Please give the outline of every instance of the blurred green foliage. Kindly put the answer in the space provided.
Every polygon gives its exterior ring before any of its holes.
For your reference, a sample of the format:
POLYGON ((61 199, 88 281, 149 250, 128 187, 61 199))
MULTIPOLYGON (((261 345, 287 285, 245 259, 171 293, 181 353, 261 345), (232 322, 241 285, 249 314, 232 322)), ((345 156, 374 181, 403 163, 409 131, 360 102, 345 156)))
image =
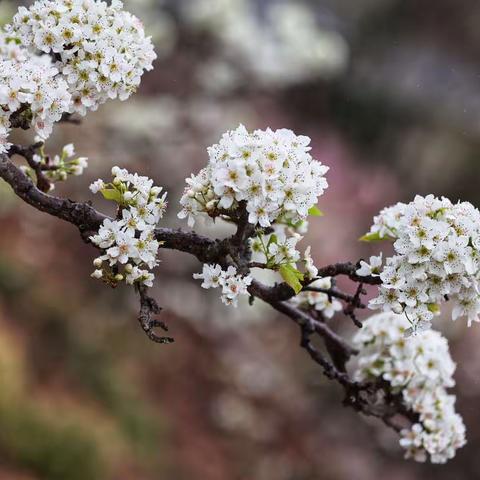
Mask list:
POLYGON ((41 478, 52 480, 95 480, 105 478, 106 466, 97 449, 96 442, 85 428, 77 424, 61 426, 55 424, 39 412, 35 405, 20 401, 6 405, 0 405, 0 451, 4 459, 33 472, 41 478))
MULTIPOLYGON (((141 461, 143 469, 158 469, 159 449, 164 431, 162 423, 142 397, 135 381, 129 381, 127 373, 113 361, 113 356, 118 359, 119 355, 104 344, 102 349, 94 342, 90 342, 75 330, 78 326, 69 321, 67 306, 74 298, 68 299, 46 294, 34 273, 21 269, 6 257, 0 255, 0 295, 5 301, 6 308, 17 318, 26 320, 21 327, 28 330, 27 338, 31 339, 25 353, 30 375, 38 382, 48 382, 49 376, 61 376, 69 393, 82 398, 86 397, 98 406, 107 423, 114 425, 112 443, 126 445, 131 454, 141 461)), ((98 444, 99 434, 95 419, 88 422, 89 428, 85 428, 75 408, 68 407, 68 424, 46 415, 43 408, 30 401, 22 385, 28 383, 23 366, 12 368, 8 349, 3 349, 0 359, 0 455, 14 465, 31 471, 43 478, 54 480, 101 479, 107 478, 109 460, 98 444), (12 389, 17 393, 7 395, 12 389), (1 367, 6 362, 9 366, 1 367)), ((0 328, 0 350, 2 342, 3 329, 0 328)), ((79 404, 79 413, 85 413, 79 404)))

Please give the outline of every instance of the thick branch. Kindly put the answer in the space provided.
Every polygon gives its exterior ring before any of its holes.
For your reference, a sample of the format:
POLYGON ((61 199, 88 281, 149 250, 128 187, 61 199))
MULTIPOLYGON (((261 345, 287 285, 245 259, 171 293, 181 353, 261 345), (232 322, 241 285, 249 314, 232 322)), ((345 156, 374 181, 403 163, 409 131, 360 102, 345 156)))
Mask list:
MULTIPOLYGON (((90 203, 82 203, 60 198, 41 192, 25 174, 11 162, 6 155, 0 155, 0 177, 9 183, 17 195, 27 203, 39 210, 75 225, 80 231, 84 240, 88 241, 89 236, 97 231, 101 224, 107 217, 93 208, 90 203)), ((224 240, 213 240, 199 235, 194 232, 187 232, 165 228, 158 228, 155 233, 158 240, 164 242, 163 247, 192 254, 203 263, 224 263, 224 256, 230 253, 229 244, 224 240)), ((273 308, 289 317, 300 325, 314 322, 318 334, 336 343, 350 355, 353 351, 343 338, 336 334, 327 326, 316 321, 305 312, 289 304, 283 300, 292 297, 293 290, 286 284, 280 284, 273 287, 269 287, 254 281, 249 290, 251 294, 270 304, 273 308)), ((244 238, 247 227, 242 227, 241 237, 244 238)), ((331 267, 327 267, 323 270, 331 271, 331 267)), ((238 241, 238 233, 233 238, 238 241)))
MULTIPOLYGON (((399 414, 411 419, 410 413, 401 405, 401 401, 390 393, 388 385, 370 384, 360 384, 352 381, 345 371, 345 363, 356 351, 324 322, 288 302, 294 295, 293 290, 285 283, 270 287, 253 280, 249 288, 249 294, 264 301, 299 325, 301 330, 301 345, 309 354, 314 361, 321 365, 326 375, 342 384, 346 392, 346 404, 365 414, 379 417, 387 424, 395 427, 391 420, 394 415, 399 414), (313 344, 310 338, 314 333, 321 336, 325 341, 329 353, 336 352, 333 364, 313 344), (384 392, 383 406, 378 406, 378 399, 374 398, 380 390, 384 392)), ((97 232, 103 221, 108 217, 94 209, 89 202, 82 203, 56 197, 43 192, 33 184, 32 180, 10 161, 8 155, 0 155, 0 175, 13 189, 17 196, 36 209, 68 222, 78 228, 85 242, 89 242, 89 236, 97 232)), ((241 271, 248 272, 250 258, 245 245, 253 231, 244 215, 237 218, 238 226, 236 234, 228 240, 212 240, 192 232, 162 228, 156 229, 156 238, 163 243, 162 247, 192 254, 203 263, 218 263, 224 266, 230 264, 233 259, 241 271)), ((158 336, 154 331, 157 327, 166 330, 166 325, 154 317, 162 310, 153 298, 149 297, 146 288, 141 286, 137 289, 140 297, 139 321, 143 329, 151 340, 165 344, 174 340, 169 337, 158 336)), ((337 263, 319 269, 319 277, 344 275, 356 282, 377 285, 381 283, 379 277, 359 277, 356 273, 357 266, 352 263, 337 263)), ((330 294, 349 302, 352 311, 345 312, 352 316, 354 307, 360 307, 361 284, 353 297, 331 289, 330 294)), ((23 154, 21 148, 17 147, 15 153, 23 154)), ((309 281, 304 284, 308 289, 309 281)))
POLYGON ((83 239, 87 240, 88 236, 96 232, 103 221, 107 217, 95 210, 90 203, 81 203, 72 201, 68 199, 64 199, 47 194, 41 191, 33 184, 32 180, 10 161, 7 155, 0 155, 0 177, 4 179, 12 188, 17 196, 36 209, 66 221, 74 225, 79 229, 83 239))
POLYGON ((16 145, 12 145, 8 153, 10 157, 16 154, 21 156, 25 158, 30 168, 34 171, 37 178, 37 187, 43 192, 47 192, 50 190, 51 184, 47 177, 44 174, 42 170, 42 166, 38 163, 35 162, 34 157, 36 150, 42 146, 44 142, 40 142, 27 147, 16 145))
MULTIPOLYGON (((37 188, 29 177, 11 162, 7 155, 0 155, 0 175, 12 188, 17 196, 36 209, 70 223, 79 229, 84 240, 88 241, 88 236, 97 232, 103 221, 109 217, 99 212, 93 208, 90 202, 76 202, 44 193, 37 188)), ((201 261, 209 262, 221 248, 221 242, 217 242, 201 236, 193 232, 186 232, 164 228, 157 228, 156 235, 158 240, 164 242, 163 248, 173 249, 193 254, 201 261)))

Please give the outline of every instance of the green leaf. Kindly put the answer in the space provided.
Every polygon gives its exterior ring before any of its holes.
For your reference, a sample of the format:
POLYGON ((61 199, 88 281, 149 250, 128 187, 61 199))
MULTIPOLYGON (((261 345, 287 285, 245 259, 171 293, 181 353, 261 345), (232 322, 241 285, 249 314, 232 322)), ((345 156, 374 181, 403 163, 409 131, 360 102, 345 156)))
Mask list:
POLYGON ((360 241, 369 242, 375 242, 379 241, 388 240, 392 241, 396 239, 388 235, 381 237, 378 231, 373 233, 368 233, 359 238, 360 241))
POLYGON ((303 287, 300 280, 303 280, 303 274, 299 271, 291 264, 288 264, 280 266, 279 271, 283 279, 295 292, 297 295, 301 291, 303 287))
POLYGON ((268 242, 267 247, 268 247, 272 244, 277 244, 278 242, 278 238, 276 234, 272 234, 268 242))
POLYGON ((308 210, 308 213, 309 215, 319 217, 324 216, 324 213, 315 205, 308 210))
POLYGON ((106 200, 109 200, 114 201, 120 204, 123 202, 123 197, 121 193, 116 189, 110 188, 112 189, 102 189, 101 192, 103 196, 106 200))
POLYGON ((434 303, 431 303, 427 305, 429 311, 435 314, 436 314, 440 312, 440 307, 439 305, 434 303))

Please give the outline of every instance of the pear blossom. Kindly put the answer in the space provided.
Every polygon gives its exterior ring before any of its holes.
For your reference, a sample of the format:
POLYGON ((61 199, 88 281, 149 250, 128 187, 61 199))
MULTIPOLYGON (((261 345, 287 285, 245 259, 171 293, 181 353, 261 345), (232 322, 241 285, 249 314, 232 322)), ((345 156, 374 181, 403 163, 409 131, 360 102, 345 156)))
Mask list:
POLYGON ((310 139, 304 136, 297 136, 290 130, 258 130, 250 133, 241 125, 235 130, 225 133, 219 143, 208 148, 209 164, 197 174, 186 180, 187 186, 181 200, 182 210, 179 214, 179 218, 188 218, 191 226, 197 216, 215 216, 220 214, 219 210, 237 210, 241 201, 246 203, 249 223, 267 228, 275 222, 293 224, 306 219, 309 209, 316 204, 318 197, 323 194, 328 185, 324 176, 328 168, 312 158, 309 145, 310 139))
POLYGON ((393 392, 400 395, 405 407, 418 415, 418 421, 409 428, 402 429, 401 433, 400 445, 405 451, 405 457, 421 462, 429 460, 433 463, 444 463, 455 456, 456 450, 465 445, 465 427, 462 419, 455 411, 455 397, 446 391, 455 384, 453 376, 456 366, 450 355, 447 341, 439 332, 429 329, 417 332, 417 336, 406 338, 406 334, 411 327, 405 315, 397 315, 391 312, 385 312, 373 316, 363 322, 363 327, 353 336, 353 343, 360 353, 352 366, 354 379, 359 382, 372 381, 378 378, 388 382, 391 386, 393 392))
POLYGON ((220 265, 213 265, 203 264, 203 270, 201 274, 194 274, 193 277, 195 279, 202 279, 203 281, 201 285, 204 289, 216 288, 221 286, 222 274, 222 269, 220 265))
POLYGON ((104 188, 105 188, 105 185, 102 179, 98 179, 89 186, 90 191, 95 194, 99 192, 104 188))
POLYGON ((68 110, 71 99, 67 83, 59 75, 58 69, 54 65, 48 56, 39 56, 30 52, 22 46, 17 44, 16 40, 0 30, 0 149, 0 153, 8 152, 10 144, 7 140, 12 127, 11 118, 16 113, 25 110, 29 113, 28 118, 37 135, 43 140, 49 137, 53 128, 53 124, 61 119, 62 114, 68 110))
POLYGON ((371 256, 368 263, 363 260, 360 260, 360 268, 356 272, 357 275, 362 276, 377 276, 380 274, 382 263, 382 253, 378 256, 371 256))
POLYGON ((310 253, 312 247, 308 246, 304 253, 304 257, 305 267, 307 274, 308 278, 314 278, 318 275, 318 270, 315 266, 313 262, 313 260, 310 253))
POLYGON ((150 272, 148 270, 144 270, 138 267, 139 266, 135 266, 128 270, 125 278, 126 284, 132 285, 138 282, 143 284, 148 287, 152 287, 153 285, 154 275, 150 272))
POLYGON ((156 57, 150 37, 146 36, 141 22, 134 16, 123 10, 122 2, 115 0, 109 4, 99 0, 38 0, 28 8, 20 7, 11 24, 7 28, 7 32, 20 40, 21 44, 34 53, 55 54, 55 66, 62 81, 67 87, 69 95, 67 107, 63 111, 85 115, 88 110, 96 110, 98 106, 110 99, 118 98, 123 101, 138 89, 143 72, 153 69, 152 64, 156 57))
MULTIPOLYGON (((342 311, 342 304, 337 299, 329 297, 328 293, 313 291, 303 291, 292 299, 293 303, 304 308, 313 308, 317 311, 322 312, 323 316, 328 319, 332 318, 336 312, 342 311)), ((331 277, 323 277, 309 284, 308 286, 327 291, 332 288, 332 282, 331 277)))
POLYGON ((103 271, 99 269, 96 269, 91 275, 91 277, 97 279, 101 279, 103 275, 103 271))
POLYGON ((98 233, 89 237, 93 244, 104 250, 104 254, 97 258, 94 262, 96 269, 92 276, 114 284, 125 279, 127 284, 141 283, 149 287, 153 285, 154 275, 149 271, 158 265, 157 255, 160 244, 155 235, 155 228, 158 222, 163 216, 167 205, 166 196, 161 187, 154 186, 151 179, 130 173, 126 170, 118 167, 112 167, 113 182, 107 184, 102 180, 95 181, 90 187, 93 193, 101 192, 106 198, 115 199, 120 207, 120 214, 115 220, 105 219, 99 229, 98 233), (122 267, 125 274, 115 273, 122 267))
MULTIPOLYGON (((447 299, 453 303, 452 316, 454 320, 461 316, 466 317, 469 326, 474 322, 479 321, 480 307, 479 281, 480 277, 480 253, 478 241, 480 234, 480 211, 467 202, 461 202, 454 204, 446 198, 439 198, 429 195, 425 197, 418 196, 409 204, 401 203, 383 210, 374 218, 374 222, 367 237, 374 236, 394 241, 395 256, 387 258, 380 276, 382 283, 377 297, 370 301, 370 307, 399 312, 404 311, 412 323, 412 332, 415 333, 417 324, 422 329, 429 325, 434 315, 440 312, 439 306, 447 299)), ((369 265, 363 262, 357 274, 378 273, 373 271, 373 264, 369 265)), ((380 269, 379 260, 375 260, 375 268, 380 269)))
POLYGON ((65 180, 71 175, 77 176, 82 175, 84 170, 88 167, 88 157, 79 157, 75 158, 75 148, 73 144, 68 144, 63 147, 60 155, 46 155, 44 146, 42 146, 38 152, 33 155, 33 161, 37 164, 45 167, 43 175, 49 179, 52 183, 65 180))
POLYGON ((239 295, 248 295, 248 287, 252 281, 252 277, 249 275, 241 275, 237 274, 237 270, 234 266, 230 266, 224 271, 219 264, 214 265, 204 264, 201 273, 197 273, 193 275, 193 279, 199 279, 203 280, 201 286, 206 289, 215 288, 222 288, 221 301, 227 305, 237 306, 239 295))

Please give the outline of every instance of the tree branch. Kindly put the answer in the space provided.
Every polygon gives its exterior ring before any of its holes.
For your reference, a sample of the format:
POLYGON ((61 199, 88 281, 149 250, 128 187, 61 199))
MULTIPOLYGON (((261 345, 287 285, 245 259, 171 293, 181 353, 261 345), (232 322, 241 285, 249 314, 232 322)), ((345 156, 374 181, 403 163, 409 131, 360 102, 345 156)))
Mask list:
MULTIPOLYGON (((413 421, 411 412, 406 411, 399 398, 391 393, 387 383, 363 384, 352 381, 346 372, 345 366, 348 359, 357 353, 346 340, 332 330, 324 321, 287 301, 296 294, 285 282, 270 287, 254 280, 248 289, 251 296, 262 300, 297 324, 301 332, 301 345, 315 362, 321 366, 325 375, 341 384, 346 392, 345 404, 364 414, 379 417, 388 425, 398 430, 392 418, 399 414, 413 421), (323 338, 333 364, 311 341, 312 334, 323 338), (378 401, 379 391, 383 396, 382 403, 378 401)), ((165 228, 156 228, 156 238, 163 243, 161 247, 191 254, 203 263, 217 263, 223 266, 235 264, 242 274, 246 274, 256 264, 250 264, 250 255, 247 243, 256 230, 248 223, 248 216, 243 205, 236 220, 238 230, 232 237, 222 240, 213 240, 195 233, 165 228)), ((70 223, 78 229, 84 241, 91 244, 89 237, 97 232, 103 221, 109 218, 92 207, 91 202, 77 202, 45 193, 11 161, 8 155, 2 154, 0 158, 0 176, 10 185, 17 196, 36 209, 70 223)), ((354 319, 354 309, 363 307, 359 298, 363 292, 362 283, 377 285, 382 281, 377 277, 360 277, 356 274, 357 266, 348 262, 329 265, 319 269, 318 278, 343 275, 360 284, 354 296, 349 296, 333 288, 324 292, 348 302, 345 313, 354 319)), ((154 317, 162 311, 156 301, 148 295, 146 286, 138 286, 137 290, 140 300, 139 323, 150 340, 160 343, 169 343, 173 341, 171 337, 156 335, 155 329, 169 330, 164 323, 154 317)), ((16 153, 28 158, 34 146, 28 148, 15 146, 9 155, 16 153)), ((309 286, 313 279, 304 283, 305 290, 320 291, 309 286)))

